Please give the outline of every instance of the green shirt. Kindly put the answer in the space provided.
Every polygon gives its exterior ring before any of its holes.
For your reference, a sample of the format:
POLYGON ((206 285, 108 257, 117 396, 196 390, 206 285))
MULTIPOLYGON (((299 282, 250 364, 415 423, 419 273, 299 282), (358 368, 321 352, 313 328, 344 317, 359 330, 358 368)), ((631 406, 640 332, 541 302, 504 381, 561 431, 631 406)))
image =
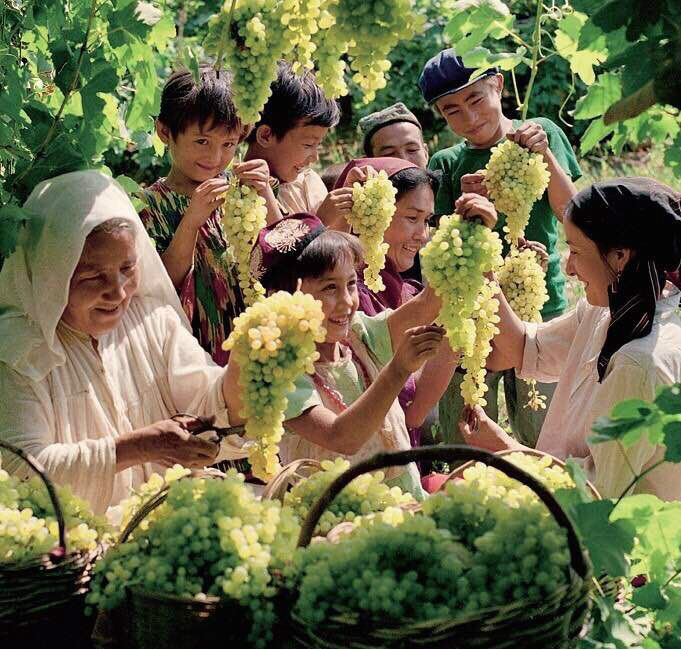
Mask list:
MULTIPOLYGON (((367 348, 373 357, 379 370, 389 362, 393 355, 392 344, 387 319, 392 310, 388 309, 375 316, 369 316, 359 311, 355 313, 351 326, 363 345, 367 348)), ((347 353, 337 361, 331 363, 325 362, 315 364, 318 369, 322 368, 328 385, 340 394, 345 404, 350 405, 367 389, 362 372, 352 360, 352 355, 347 353)), ((311 376, 303 373, 295 382, 295 390, 288 395, 288 405, 285 415, 286 420, 294 418, 306 412, 312 407, 323 404, 321 397, 311 376)), ((280 444, 282 461, 286 462, 303 457, 315 457, 311 445, 287 430, 280 444)), ((398 486, 405 491, 409 492, 418 500, 422 500, 425 496, 421 486, 419 473, 415 464, 411 463, 398 477, 385 482, 390 486, 398 486)), ((401 450, 408 450, 410 445, 408 432, 403 419, 399 422, 404 428, 397 438, 403 442, 401 450)), ((373 439, 373 449, 367 449, 369 455, 379 451, 385 451, 378 439, 373 439)), ((324 452, 324 457, 331 457, 336 454, 324 452)), ((367 453, 359 452, 363 457, 367 453)))
MULTIPOLYGON (((560 268, 560 256, 557 249, 558 223, 549 203, 547 191, 544 196, 534 204, 525 234, 527 239, 543 243, 547 248, 549 255, 549 263, 546 275, 546 281, 549 298, 542 311, 542 317, 547 318, 561 313, 568 307, 565 295, 565 279, 560 268)), ((454 209, 454 202, 461 194, 461 179, 463 175, 475 173, 485 167, 491 156, 491 149, 471 148, 466 141, 435 153, 429 163, 429 169, 443 171, 443 178, 435 201, 435 215, 451 214, 454 209)), ((581 171, 571 146, 564 132, 551 120, 539 117, 528 120, 540 124, 546 132, 550 148, 558 163, 574 181, 581 176, 581 171)), ((502 229, 506 221, 505 216, 500 214, 496 230, 503 238, 502 229)), ((516 128, 523 123, 515 119, 512 124, 516 128)), ((507 246, 504 240, 504 251, 506 254, 507 246)))

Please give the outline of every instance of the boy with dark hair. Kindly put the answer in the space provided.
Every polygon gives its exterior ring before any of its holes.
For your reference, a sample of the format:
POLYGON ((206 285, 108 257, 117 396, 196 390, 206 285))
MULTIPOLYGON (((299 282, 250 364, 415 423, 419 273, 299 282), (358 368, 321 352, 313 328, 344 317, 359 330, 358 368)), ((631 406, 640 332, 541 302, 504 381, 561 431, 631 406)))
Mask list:
POLYGON ((369 114, 359 120, 358 126, 363 135, 363 147, 367 157, 392 157, 406 160, 422 168, 426 167, 428 163, 428 149, 424 141, 422 127, 415 115, 403 104, 399 102, 382 110, 369 114))
MULTIPOLYGON (((549 119, 538 117, 525 122, 509 119, 502 113, 501 100, 504 78, 496 69, 487 70, 482 76, 472 79, 473 69, 465 67, 453 49, 446 49, 427 62, 419 79, 419 85, 424 99, 445 118, 450 129, 465 141, 435 153, 429 162, 429 168, 443 172, 443 179, 435 202, 435 214, 439 216, 453 212, 456 198, 468 192, 485 195, 484 178, 480 173, 489 160, 492 147, 505 137, 543 156, 551 175, 547 192, 533 207, 530 220, 525 233, 528 240, 537 241, 546 247, 549 257, 546 279, 549 298, 541 313, 545 321, 560 315, 568 307, 564 289, 565 279, 560 268, 560 257, 557 248, 557 220, 561 222, 565 206, 576 192, 573 181, 580 177, 581 172, 573 151, 563 131, 549 119)), ((534 447, 546 410, 536 412, 524 407, 527 401, 527 384, 510 372, 504 373, 504 388, 511 426, 516 437, 525 445, 534 447)), ((463 406, 455 379, 441 402, 440 414, 443 430, 456 434, 458 417, 463 406)), ((496 420, 499 373, 488 373, 488 415, 496 420)), ((539 384, 540 391, 550 398, 556 384, 539 384)), ((500 214, 496 229, 501 236, 505 218, 500 214)))
POLYGON ((319 175, 309 167, 318 160, 318 148, 329 130, 337 124, 340 118, 340 111, 337 102, 326 98, 320 87, 316 84, 314 74, 309 71, 297 76, 286 61, 280 61, 278 75, 271 87, 271 95, 262 111, 261 118, 247 138, 249 144, 245 159, 263 158, 268 164, 270 171, 275 178, 275 189, 280 210, 283 215, 304 212, 317 215, 325 224, 334 221, 351 210, 351 187, 329 192, 319 175))
MULTIPOLYGON (((232 322, 245 308, 235 265, 227 251, 228 244, 223 233, 221 207, 228 182, 225 170, 232 161, 237 147, 245 135, 245 127, 241 124, 232 101, 229 75, 223 71, 218 72, 204 64, 200 69, 200 82, 196 82, 189 70, 179 70, 172 74, 163 89, 159 116, 156 121, 156 133, 168 148, 172 166, 167 177, 158 180, 142 192, 141 198, 145 205, 140 216, 149 234, 154 240, 167 271, 178 292, 197 339, 217 363, 226 365, 228 354, 221 348, 232 329, 232 322)), ((269 171, 265 160, 253 160, 232 166, 232 171, 242 182, 254 188, 267 201, 270 223, 277 219, 277 203, 269 182, 269 171)))

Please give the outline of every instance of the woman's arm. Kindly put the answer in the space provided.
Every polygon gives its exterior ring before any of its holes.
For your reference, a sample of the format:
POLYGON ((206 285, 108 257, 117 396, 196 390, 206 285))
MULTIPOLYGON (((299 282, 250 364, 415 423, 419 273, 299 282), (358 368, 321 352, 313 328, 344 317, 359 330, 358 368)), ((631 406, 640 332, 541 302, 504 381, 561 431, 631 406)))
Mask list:
POLYGON ((492 351, 488 357, 486 365, 487 369, 493 371, 500 371, 512 368, 518 368, 522 366, 525 342, 525 324, 513 311, 501 290, 496 296, 499 302, 498 314, 500 319, 498 326, 500 333, 496 335, 492 342, 492 351))

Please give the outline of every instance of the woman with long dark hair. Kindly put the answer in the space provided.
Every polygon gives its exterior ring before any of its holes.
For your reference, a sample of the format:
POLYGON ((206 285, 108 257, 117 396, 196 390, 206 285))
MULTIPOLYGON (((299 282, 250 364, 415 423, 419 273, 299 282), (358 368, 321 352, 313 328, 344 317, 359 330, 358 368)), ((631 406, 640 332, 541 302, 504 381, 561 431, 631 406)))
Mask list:
MULTIPOLYGON (((678 271, 681 261, 681 194, 651 179, 633 177, 596 183, 575 196, 566 210, 564 225, 569 251, 567 272, 584 284, 585 296, 572 311, 553 321, 542 324, 524 323, 513 313, 505 299, 500 300, 501 332, 496 338, 488 366, 493 369, 518 368, 521 377, 558 384, 536 447, 560 458, 580 457, 590 476, 605 497, 619 496, 635 476, 664 457, 664 449, 644 439, 626 449, 614 442, 592 445, 588 441, 596 417, 609 414, 615 404, 627 399, 653 400, 659 386, 681 382, 681 318, 678 313, 680 292, 668 279, 668 274, 678 271)), ((461 421, 461 431, 471 444, 495 450, 520 446, 477 407, 461 421)), ((681 499, 681 467, 665 463, 636 484, 634 491, 653 493, 664 499, 681 499)))

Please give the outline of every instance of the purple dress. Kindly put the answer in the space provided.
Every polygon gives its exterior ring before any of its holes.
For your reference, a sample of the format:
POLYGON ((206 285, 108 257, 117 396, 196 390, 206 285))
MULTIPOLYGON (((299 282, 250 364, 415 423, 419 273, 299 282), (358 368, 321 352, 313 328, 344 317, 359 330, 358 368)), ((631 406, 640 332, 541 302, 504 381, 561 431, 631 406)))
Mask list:
MULTIPOLYGON (((405 280, 399 273, 390 259, 386 257, 386 265, 380 274, 386 289, 378 294, 372 291, 365 285, 361 272, 358 277, 359 310, 370 316, 376 315, 387 309, 395 309, 419 293, 423 286, 414 280, 405 280)), ((408 379, 398 397, 399 402, 404 410, 413 401, 416 390, 415 380, 412 374, 408 379)), ((412 447, 420 446, 422 435, 421 428, 408 428, 412 447)))

